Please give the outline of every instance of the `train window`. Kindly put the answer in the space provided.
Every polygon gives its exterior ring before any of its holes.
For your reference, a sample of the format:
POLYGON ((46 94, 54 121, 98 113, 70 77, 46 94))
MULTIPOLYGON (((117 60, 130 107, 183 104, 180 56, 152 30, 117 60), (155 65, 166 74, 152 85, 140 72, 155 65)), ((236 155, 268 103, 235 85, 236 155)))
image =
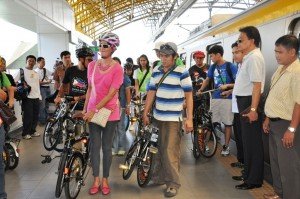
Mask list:
MULTIPOLYGON (((300 42, 300 17, 298 18, 297 18, 293 20, 292 21, 289 26, 289 34, 291 34, 295 35, 298 39, 300 42)), ((299 59, 300 57, 300 48, 299 50, 299 59)))

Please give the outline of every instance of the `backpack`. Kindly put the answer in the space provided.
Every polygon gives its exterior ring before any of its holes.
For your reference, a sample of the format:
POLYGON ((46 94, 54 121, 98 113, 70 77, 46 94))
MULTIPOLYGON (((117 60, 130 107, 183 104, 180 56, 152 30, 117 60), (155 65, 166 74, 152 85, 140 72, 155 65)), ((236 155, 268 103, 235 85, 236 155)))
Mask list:
POLYGON ((25 80, 24 75, 24 71, 21 67, 20 70, 20 82, 17 84, 15 94, 14 96, 17 101, 19 101, 25 99, 26 99, 29 94, 31 90, 31 88, 27 83, 25 80))
MULTIPOLYGON (((231 81, 229 82, 231 83, 235 83, 235 82, 232 71, 230 67, 230 62, 226 62, 226 72, 228 75, 231 81)), ((214 72, 216 68, 216 64, 212 64, 214 65, 211 65, 212 69, 213 73, 214 72)), ((214 78, 212 78, 212 86, 213 88, 215 84, 214 82, 214 78)), ((218 72, 219 74, 219 71, 218 72)), ((224 82, 223 83, 224 85, 224 82)))

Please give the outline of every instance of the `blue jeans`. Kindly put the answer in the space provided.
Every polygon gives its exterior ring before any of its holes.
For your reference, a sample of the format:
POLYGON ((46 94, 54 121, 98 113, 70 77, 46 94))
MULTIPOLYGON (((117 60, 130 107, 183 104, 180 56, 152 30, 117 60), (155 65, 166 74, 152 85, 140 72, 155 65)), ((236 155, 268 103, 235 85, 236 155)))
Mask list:
POLYGON ((42 98, 42 100, 40 100, 39 115, 39 119, 38 121, 43 124, 45 124, 48 116, 49 103, 45 101, 45 98, 49 96, 51 94, 50 91, 50 87, 40 87, 41 94, 42 98))
POLYGON ((121 116, 120 120, 117 125, 113 143, 113 151, 117 153, 118 151, 123 150, 124 150, 124 144, 126 136, 125 127, 125 110, 123 107, 121 110, 121 116))
POLYGON ((8 198, 7 197, 7 195, 5 191, 5 181, 4 166, 3 157, 2 157, 4 142, 5 144, 5 129, 4 131, 3 125, 1 125, 0 130, 0 199, 8 198))

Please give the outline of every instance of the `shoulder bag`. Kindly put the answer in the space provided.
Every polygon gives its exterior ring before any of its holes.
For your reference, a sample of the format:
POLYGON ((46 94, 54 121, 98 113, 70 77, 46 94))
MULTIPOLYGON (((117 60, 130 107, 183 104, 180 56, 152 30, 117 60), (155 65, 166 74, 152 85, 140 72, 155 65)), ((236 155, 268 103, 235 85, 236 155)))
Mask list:
POLYGON ((31 86, 29 86, 25 80, 24 73, 24 71, 21 67, 20 69, 20 83, 18 83, 16 89, 15 94, 14 96, 17 101, 19 101, 25 99, 26 99, 29 94, 31 90, 31 86))
POLYGON ((17 119, 14 114, 12 110, 1 100, 0 101, 0 116, 2 120, 5 123, 3 124, 9 125, 16 121, 17 119))

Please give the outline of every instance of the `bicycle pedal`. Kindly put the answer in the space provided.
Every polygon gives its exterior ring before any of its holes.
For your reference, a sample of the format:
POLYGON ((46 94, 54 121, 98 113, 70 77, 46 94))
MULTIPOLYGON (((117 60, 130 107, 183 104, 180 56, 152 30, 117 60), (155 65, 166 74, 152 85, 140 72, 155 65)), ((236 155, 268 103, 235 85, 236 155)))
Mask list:
POLYGON ((158 149, 156 147, 150 146, 149 149, 150 153, 156 154, 157 152, 158 154, 158 149))
POLYGON ((130 169, 129 168, 127 165, 121 164, 119 165, 119 169, 126 170, 130 169))

